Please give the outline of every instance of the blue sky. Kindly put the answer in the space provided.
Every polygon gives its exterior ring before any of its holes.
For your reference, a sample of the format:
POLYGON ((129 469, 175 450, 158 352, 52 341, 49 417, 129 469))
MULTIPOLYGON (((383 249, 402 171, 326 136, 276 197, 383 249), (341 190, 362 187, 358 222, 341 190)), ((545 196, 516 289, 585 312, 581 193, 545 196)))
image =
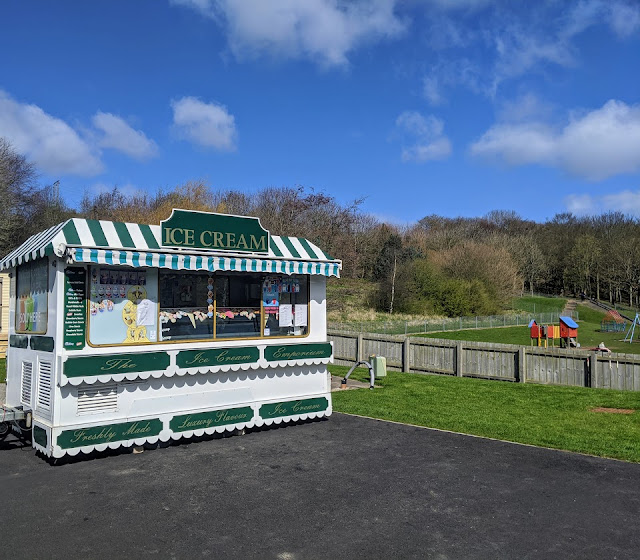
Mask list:
POLYGON ((640 217, 640 2, 623 0, 541 1, 437 0, 269 0, 23 1, 5 0, 0 9, 0 134, 37 165, 42 185, 59 180, 63 196, 76 205, 83 193, 118 187, 126 192, 166 190, 187 181, 203 179, 216 189, 252 192, 268 186, 305 186, 334 196, 343 204, 366 196, 362 209, 384 220, 407 224, 428 215, 481 216, 494 209, 514 210, 523 217, 542 221, 564 210, 580 214, 617 210, 640 217))

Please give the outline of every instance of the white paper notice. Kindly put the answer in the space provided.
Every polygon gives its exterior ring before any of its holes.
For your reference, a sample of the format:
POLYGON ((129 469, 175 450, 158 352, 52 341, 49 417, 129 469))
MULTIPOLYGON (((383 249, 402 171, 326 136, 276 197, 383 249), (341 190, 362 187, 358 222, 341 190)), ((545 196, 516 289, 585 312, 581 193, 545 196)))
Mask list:
POLYGON ((307 304, 295 304, 295 326, 307 326, 307 304))
POLYGON ((143 299, 138 303, 137 308, 137 326, 153 326, 155 323, 155 303, 148 299, 143 299))
POLYGON ((293 310, 291 304, 280 304, 279 309, 279 327, 286 327, 293 326, 293 310))

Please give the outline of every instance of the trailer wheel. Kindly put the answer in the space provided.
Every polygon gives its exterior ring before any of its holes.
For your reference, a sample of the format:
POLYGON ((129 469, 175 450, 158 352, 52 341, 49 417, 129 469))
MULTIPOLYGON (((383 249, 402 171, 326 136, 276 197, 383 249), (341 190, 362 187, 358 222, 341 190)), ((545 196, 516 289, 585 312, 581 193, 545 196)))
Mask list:
POLYGON ((0 441, 4 440, 7 435, 9 434, 10 430, 10 426, 9 422, 1 422, 0 425, 0 441))

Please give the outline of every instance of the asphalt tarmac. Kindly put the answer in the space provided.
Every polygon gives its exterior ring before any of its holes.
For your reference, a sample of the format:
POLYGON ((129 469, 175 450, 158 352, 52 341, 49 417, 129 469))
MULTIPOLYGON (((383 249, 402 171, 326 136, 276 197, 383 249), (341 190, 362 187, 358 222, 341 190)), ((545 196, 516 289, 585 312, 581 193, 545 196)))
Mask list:
POLYGON ((9 559, 182 558, 303 560, 308 559, 543 559, 637 559, 640 555, 640 465, 336 414, 326 420, 250 432, 245 435, 205 440, 137 453, 119 453, 52 466, 33 450, 9 439, 0 444, 0 557, 9 559))

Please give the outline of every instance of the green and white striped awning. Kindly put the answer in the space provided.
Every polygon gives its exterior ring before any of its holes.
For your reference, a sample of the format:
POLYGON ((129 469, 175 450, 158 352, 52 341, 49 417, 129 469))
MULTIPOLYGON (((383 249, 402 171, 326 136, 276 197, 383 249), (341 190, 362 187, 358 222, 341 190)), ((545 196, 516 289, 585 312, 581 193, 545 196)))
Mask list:
POLYGON ((342 266, 341 261, 331 257, 305 238, 270 235, 269 254, 255 256, 215 251, 192 251, 162 247, 160 226, 73 218, 32 237, 0 261, 0 271, 52 254, 67 258, 68 262, 164 268, 176 270, 239 271, 290 274, 307 274, 339 277, 339 272, 342 266))

